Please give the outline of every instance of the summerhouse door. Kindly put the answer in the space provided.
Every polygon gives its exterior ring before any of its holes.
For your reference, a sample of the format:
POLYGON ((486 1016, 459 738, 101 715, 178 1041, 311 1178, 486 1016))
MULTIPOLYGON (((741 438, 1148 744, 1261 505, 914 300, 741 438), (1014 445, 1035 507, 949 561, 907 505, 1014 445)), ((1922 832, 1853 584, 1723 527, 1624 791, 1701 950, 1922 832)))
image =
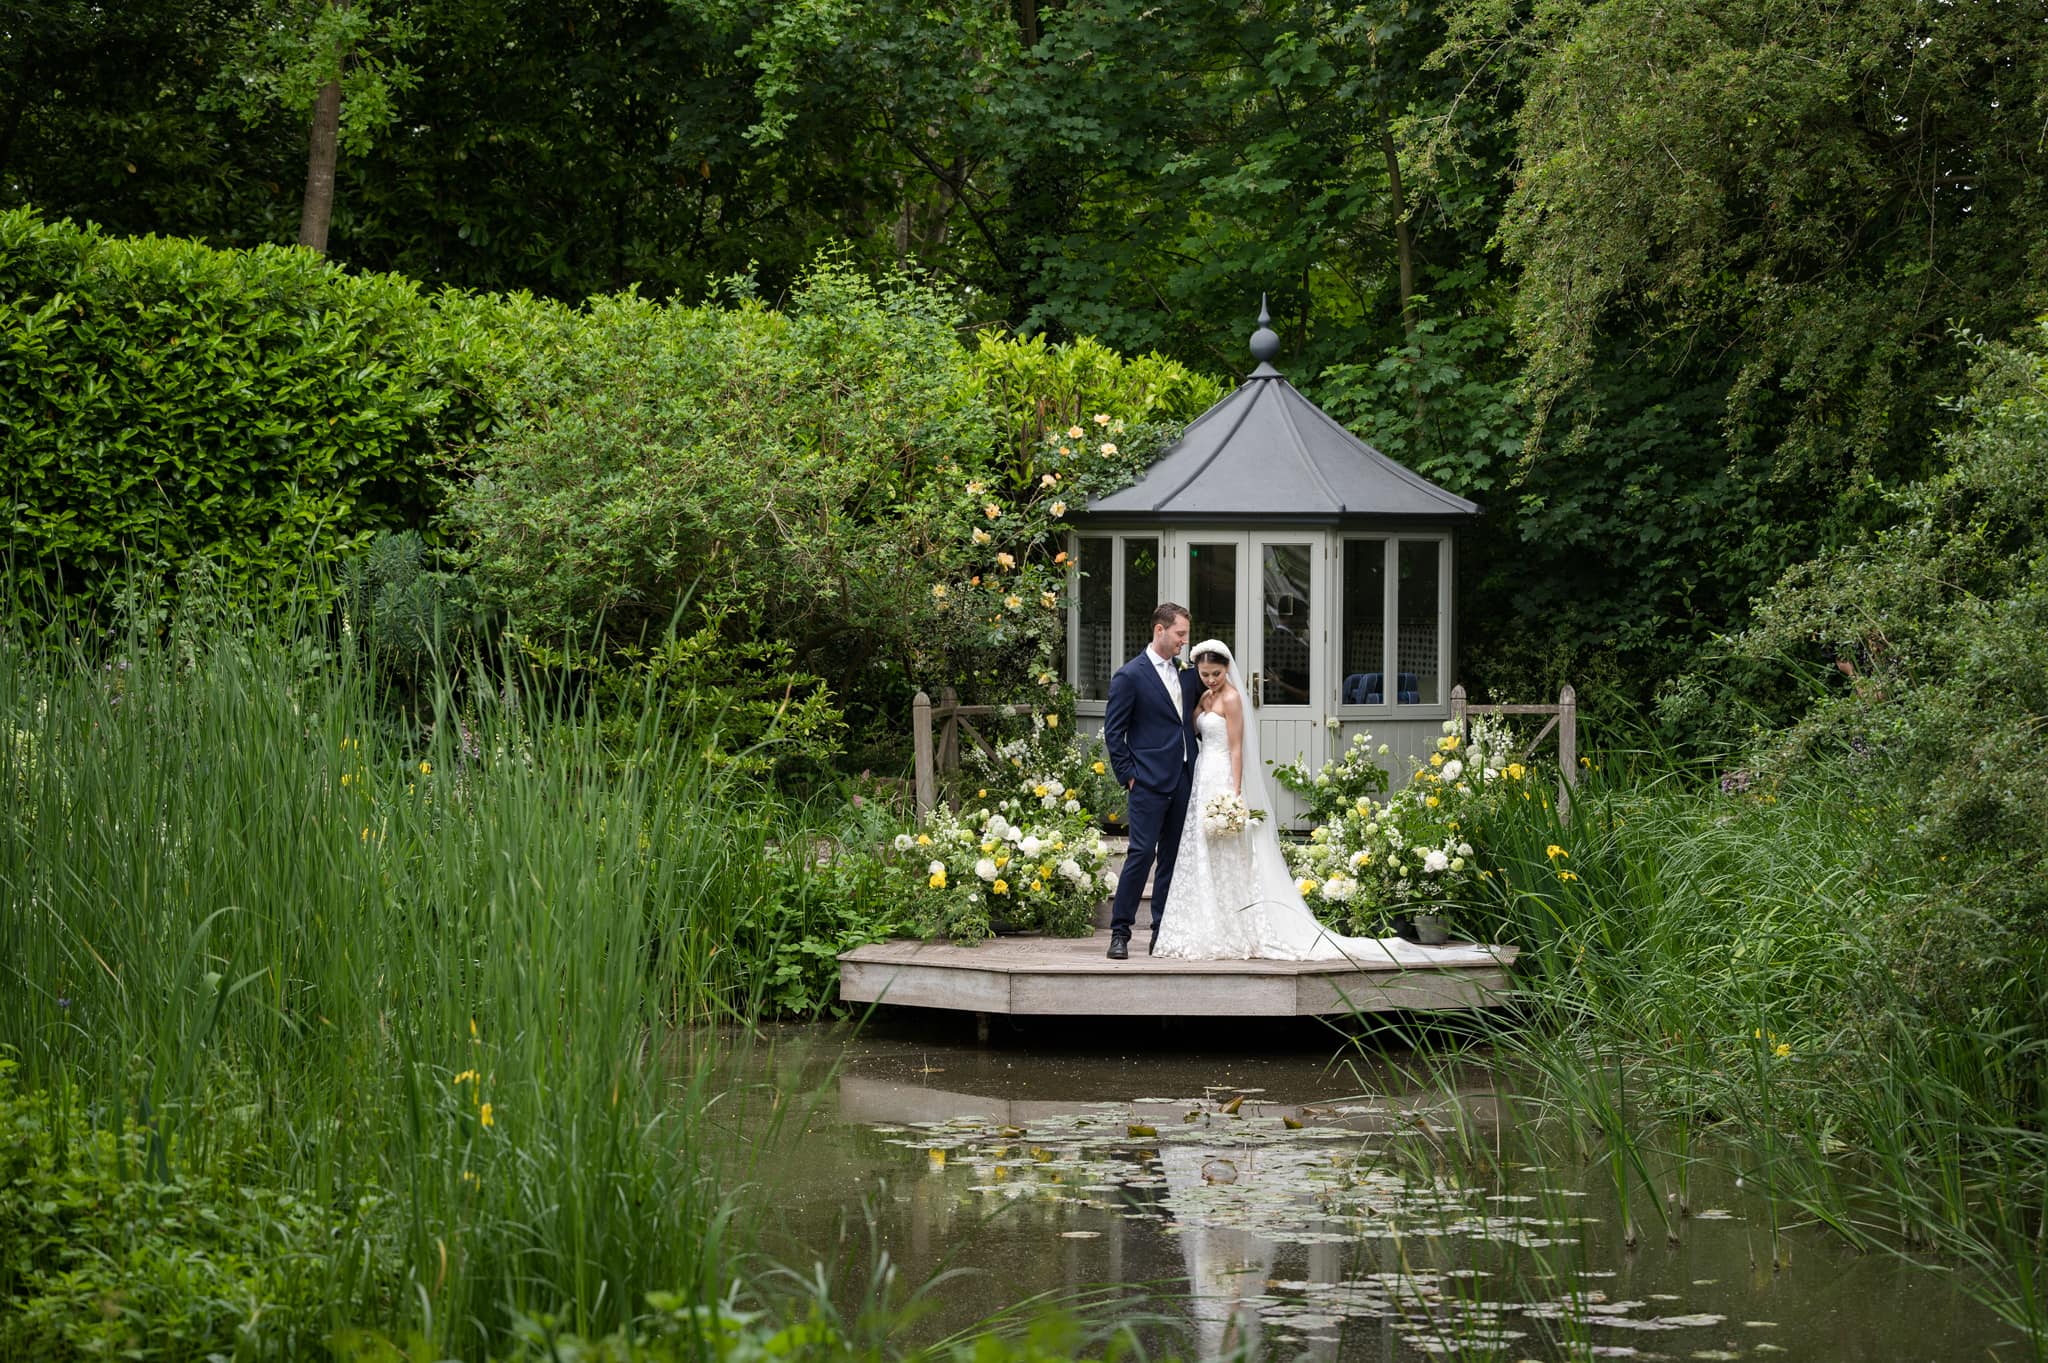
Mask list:
MULTIPOLYGON (((1254 613, 1240 656, 1244 661, 1264 759, 1276 765, 1302 758, 1313 771, 1325 758, 1325 722, 1332 710, 1324 679, 1329 667, 1325 656, 1329 599, 1323 536, 1316 531, 1253 533, 1247 543, 1254 613)), ((1266 781, 1281 828, 1297 824, 1303 813, 1299 799, 1272 781, 1268 771, 1266 781)))

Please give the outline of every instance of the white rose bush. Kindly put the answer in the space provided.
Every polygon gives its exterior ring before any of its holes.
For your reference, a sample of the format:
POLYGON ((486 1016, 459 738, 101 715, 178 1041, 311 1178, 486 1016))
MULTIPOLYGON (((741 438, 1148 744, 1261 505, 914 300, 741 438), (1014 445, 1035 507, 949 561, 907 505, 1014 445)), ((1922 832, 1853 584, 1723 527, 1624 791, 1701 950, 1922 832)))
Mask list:
POLYGON ((985 800, 956 812, 942 804, 920 823, 902 860, 916 863, 919 872, 907 906, 907 928, 928 939, 942 936, 962 944, 988 938, 1000 927, 1064 936, 1084 936, 1093 931, 1095 906, 1111 892, 1115 879, 1108 871, 1111 849, 1089 815, 1042 808, 1035 799, 1012 794, 985 800))
POLYGON ((1095 908, 1115 887, 1108 869, 1111 851, 1101 828, 1116 821, 1103 805, 1122 806, 1099 741, 1076 739, 1069 717, 1053 711, 1030 714, 1028 731, 998 743, 991 754, 976 747, 955 780, 956 812, 947 801, 912 826, 881 824, 839 856, 865 865, 873 882, 887 887, 889 930, 968 944, 1007 930, 1082 937, 1093 931, 1095 908))

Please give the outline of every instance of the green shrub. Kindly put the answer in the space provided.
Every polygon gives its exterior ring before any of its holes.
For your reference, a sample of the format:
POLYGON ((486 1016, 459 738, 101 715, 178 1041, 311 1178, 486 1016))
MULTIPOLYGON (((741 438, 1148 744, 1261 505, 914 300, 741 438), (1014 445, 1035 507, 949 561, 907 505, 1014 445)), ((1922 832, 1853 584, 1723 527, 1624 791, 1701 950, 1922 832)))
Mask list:
POLYGON ((21 210, 0 213, 0 468, 11 557, 0 569, 16 610, 104 606, 115 583, 145 573, 158 596, 179 566, 204 556, 220 561, 239 592, 285 600, 309 589, 307 570, 329 571, 379 530, 424 527, 433 509, 438 454, 450 436, 479 420, 479 406, 466 383, 464 325, 443 321, 414 284, 396 277, 348 274, 299 249, 219 251, 176 239, 121 239, 21 210))
POLYGON ((1896 873, 1925 881, 1926 894, 1897 904, 1882 925, 1887 963, 1920 1003, 1951 1019, 1996 1017, 2048 1029, 2038 978, 2048 925, 2048 756, 2040 740, 2048 709, 2048 361, 2039 350, 1980 344, 1971 394, 1958 405, 1959 423, 1938 439, 1946 471, 1897 494, 1901 523, 1871 540, 1791 570, 1759 606, 1756 626, 1731 644, 1730 661, 1754 679, 1772 662, 1777 685, 1813 699, 1803 719, 1777 735, 1752 764, 1774 771, 1820 758, 1839 765, 1861 805, 1900 808, 1896 873))
POLYGON ((826 260, 805 279, 786 314, 743 299, 731 307, 658 305, 629 295, 596 300, 577 314, 521 313, 519 359, 491 380, 501 420, 472 450, 450 498, 448 527, 486 599, 505 608, 519 637, 534 654, 598 674, 615 667, 639 676, 679 639, 692 690, 727 697, 734 745, 774 736, 812 757, 830 754, 843 712, 901 734, 912 689, 949 682, 1002 695, 1052 687, 1065 584, 1064 515, 1092 492, 1124 481, 1178 428, 1168 422, 1211 396, 1216 385, 1156 357, 1126 362, 1093 342, 1055 348, 983 337, 973 351, 959 345, 957 312, 939 293, 899 278, 874 283, 826 260), (1021 447, 1003 437, 1029 414, 1040 424, 1058 420, 1021 447), (719 676, 712 655, 745 660, 744 676, 719 676))
POLYGON ((374 670, 381 679, 401 684, 416 698, 439 670, 453 675, 483 646, 483 615, 472 583, 465 576, 434 568, 432 555, 418 532, 382 533, 343 565, 342 575, 345 622, 374 658, 374 670))
POLYGON ((987 330, 978 335, 966 358, 971 382, 1000 425, 1008 453, 1027 465, 1049 436, 1073 425, 1086 423, 1097 413, 1112 413, 1124 420, 1179 426, 1193 420, 1222 397, 1226 387, 1215 378, 1195 372, 1156 353, 1128 357, 1089 337, 1049 344, 1043 333, 1022 339, 987 330))

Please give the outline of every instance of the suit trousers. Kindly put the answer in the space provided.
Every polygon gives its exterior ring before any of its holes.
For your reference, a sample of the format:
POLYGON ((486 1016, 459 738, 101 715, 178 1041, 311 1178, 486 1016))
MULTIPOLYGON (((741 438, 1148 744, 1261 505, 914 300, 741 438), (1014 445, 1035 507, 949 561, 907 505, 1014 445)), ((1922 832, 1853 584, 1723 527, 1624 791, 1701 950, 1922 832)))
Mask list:
POLYGON ((1127 818, 1129 846, 1112 903, 1112 934, 1128 938, 1131 934, 1144 885, 1156 862, 1151 905, 1151 928, 1156 933, 1164 911, 1183 832, 1191 791, 1191 770, 1184 765, 1180 780, 1172 792, 1157 791, 1140 783, 1129 790, 1127 818))

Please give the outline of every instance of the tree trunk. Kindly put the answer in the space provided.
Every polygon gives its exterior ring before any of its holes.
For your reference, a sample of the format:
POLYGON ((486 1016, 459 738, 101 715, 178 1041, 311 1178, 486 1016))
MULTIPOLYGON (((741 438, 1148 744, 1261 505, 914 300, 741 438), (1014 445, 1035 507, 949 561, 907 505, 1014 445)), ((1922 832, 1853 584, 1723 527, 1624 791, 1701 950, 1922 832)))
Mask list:
MULTIPOLYGON (((1399 300, 1406 343, 1412 351, 1417 339, 1417 320, 1415 314, 1415 272, 1413 238, 1403 191, 1397 149, 1390 122, 1382 116, 1382 148, 1389 175, 1391 215, 1397 255, 1399 300)), ((1425 415, 1425 400, 1418 374, 1411 383, 1412 416, 1419 424, 1425 415)))
POLYGON ((1392 223, 1397 252, 1399 299, 1406 341, 1412 345, 1416 335, 1416 319, 1414 314, 1415 272, 1412 234, 1405 202, 1396 145, 1390 125, 1382 121, 1382 148, 1389 175, 1392 223))
MULTIPOLYGON (((302 202, 302 214, 298 244, 321 254, 326 253, 333 208, 336 166, 338 157, 338 130, 342 93, 338 77, 322 87, 316 100, 310 132, 307 182, 302 202)), ((337 9, 347 9, 350 0, 328 0, 337 9)))

